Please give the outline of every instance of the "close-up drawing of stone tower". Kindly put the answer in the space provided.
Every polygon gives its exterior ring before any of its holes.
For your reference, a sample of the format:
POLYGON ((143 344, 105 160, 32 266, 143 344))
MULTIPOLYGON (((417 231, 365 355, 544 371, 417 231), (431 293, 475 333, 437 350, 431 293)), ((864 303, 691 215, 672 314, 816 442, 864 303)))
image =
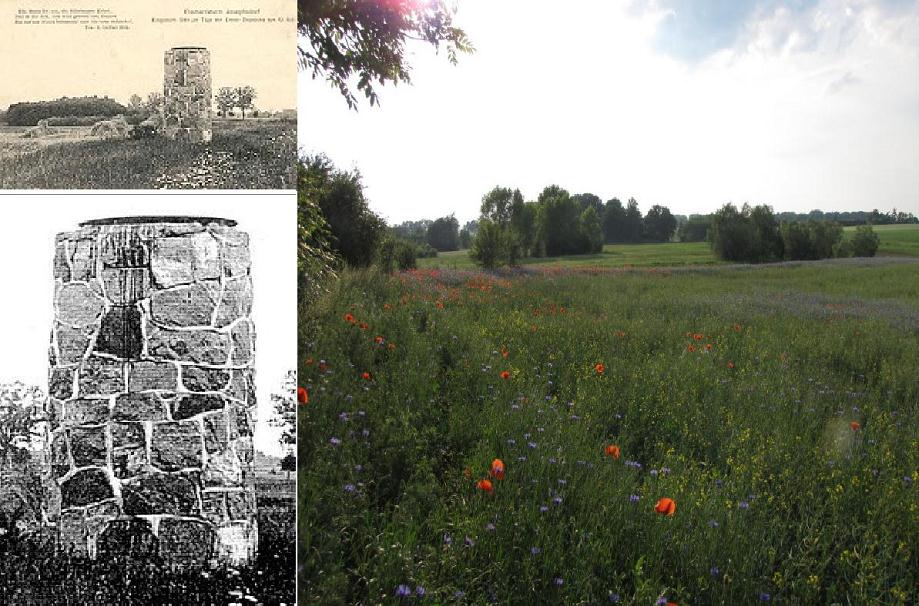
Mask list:
POLYGON ((206 47, 177 47, 166 51, 164 61, 164 134, 169 138, 189 141, 195 143, 212 141, 212 107, 210 53, 206 47))
POLYGON ((54 265, 54 323, 50 350, 49 405, 50 472, 54 494, 48 517, 58 525, 63 546, 90 557, 157 554, 175 566, 201 566, 220 562, 239 564, 254 562, 257 540, 253 437, 256 399, 254 385, 254 327, 251 320, 252 292, 248 236, 231 220, 200 217, 124 217, 83 222, 77 230, 56 235, 54 265))

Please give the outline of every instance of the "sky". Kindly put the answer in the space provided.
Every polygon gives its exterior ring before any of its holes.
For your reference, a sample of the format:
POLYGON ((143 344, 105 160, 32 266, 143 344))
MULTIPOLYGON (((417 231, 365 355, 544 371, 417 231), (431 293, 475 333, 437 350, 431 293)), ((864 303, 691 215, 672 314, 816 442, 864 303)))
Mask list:
POLYGON ((238 221, 236 228, 249 234, 253 290, 252 320, 256 329, 255 376, 258 418, 254 439, 256 449, 274 456, 282 456, 278 430, 266 422, 274 412, 269 395, 279 392, 287 372, 296 368, 296 197, 292 194, 231 194, 209 195, 156 193, 152 194, 20 194, 3 192, 1 202, 6 210, 0 225, 0 259, 4 260, 4 286, 0 304, 0 332, 3 342, 0 352, 0 383, 19 381, 47 390, 48 346, 53 318, 53 272, 54 238, 57 233, 75 231, 81 221, 107 217, 145 215, 192 215, 228 218, 238 221))
POLYGON ((919 213, 919 0, 721 0, 549 1, 515 0, 460 0, 455 23, 466 31, 477 51, 453 65, 427 45, 410 45, 411 84, 379 88, 380 105, 349 110, 342 96, 326 82, 300 71, 298 103, 301 153, 325 153, 339 168, 360 170, 371 208, 393 223, 454 214, 462 223, 477 217, 482 196, 496 185, 519 188, 527 199, 535 199, 544 186, 556 183, 572 193, 592 192, 604 199, 635 197, 643 213, 657 203, 677 214, 708 213, 728 202, 772 205, 774 211, 897 210, 919 213))
POLYGON ((145 99, 150 92, 163 92, 164 51, 176 46, 205 46, 210 52, 213 94, 223 86, 253 86, 257 93, 254 103, 257 108, 272 111, 295 108, 297 60, 293 47, 295 43, 295 4, 289 0, 161 0, 157 2, 125 2, 121 0, 103 0, 63 3, 58 0, 0 0, 0 109, 4 110, 13 102, 52 100, 62 97, 107 96, 126 105, 134 93, 145 99), (14 18, 18 10, 67 9, 108 9, 119 19, 131 22, 127 30, 88 30, 81 24, 15 25, 14 18), (202 17, 185 15, 185 9, 208 10, 260 10, 253 18, 275 19, 273 23, 153 22, 158 20, 202 17))

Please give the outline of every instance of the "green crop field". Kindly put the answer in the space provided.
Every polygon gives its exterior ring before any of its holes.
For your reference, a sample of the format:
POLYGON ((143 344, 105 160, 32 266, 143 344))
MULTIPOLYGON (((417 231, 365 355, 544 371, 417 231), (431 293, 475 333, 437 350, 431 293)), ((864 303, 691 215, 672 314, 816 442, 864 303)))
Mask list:
MULTIPOLYGON (((697 265, 708 265, 720 263, 712 253, 708 242, 679 243, 615 244, 605 245, 601 254, 543 258, 528 258, 521 261, 521 265, 535 265, 577 267, 643 267, 697 265)), ((919 224, 873 226, 881 240, 878 256, 919 256, 919 224)), ((418 259, 419 268, 473 269, 475 265, 469 257, 468 250, 440 253, 437 257, 418 259)), ((855 227, 845 228, 846 236, 850 237, 854 233, 855 227)))
MULTIPOLYGON (((872 227, 880 236, 880 246, 877 254, 883 256, 919 256, 919 224, 899 224, 897 225, 881 225, 872 227)), ((855 231, 855 227, 845 227, 846 234, 850 236, 855 231)))
POLYGON ((301 318, 300 382, 310 396, 299 415, 299 555, 301 604, 394 604, 423 599, 433 604, 753 604, 915 604, 919 516, 919 261, 875 258, 772 265, 629 269, 527 268, 494 274, 455 270, 420 270, 392 276, 349 270, 301 318), (503 472, 489 473, 494 458, 503 461, 503 472))

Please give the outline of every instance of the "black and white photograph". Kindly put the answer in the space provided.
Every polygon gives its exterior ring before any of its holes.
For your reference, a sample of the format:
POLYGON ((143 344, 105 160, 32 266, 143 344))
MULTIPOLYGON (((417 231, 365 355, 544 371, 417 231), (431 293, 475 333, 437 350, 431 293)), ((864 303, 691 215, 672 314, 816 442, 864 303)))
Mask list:
POLYGON ((296 310, 295 195, 78 196, 5 194, 5 200, 18 206, 16 219, 0 222, 0 247, 7 284, 0 308, 4 346, 0 350, 0 587, 0 604, 293 604, 295 600, 295 402, 296 310))
POLYGON ((284 1, 223 3, 176 0, 154 3, 127 3, 108 0, 74 6, 48 1, 7 0, 0 5, 0 54, 3 58, 3 85, 0 89, 0 189, 120 189, 293 189, 295 180, 296 142, 296 73, 294 4, 284 1))

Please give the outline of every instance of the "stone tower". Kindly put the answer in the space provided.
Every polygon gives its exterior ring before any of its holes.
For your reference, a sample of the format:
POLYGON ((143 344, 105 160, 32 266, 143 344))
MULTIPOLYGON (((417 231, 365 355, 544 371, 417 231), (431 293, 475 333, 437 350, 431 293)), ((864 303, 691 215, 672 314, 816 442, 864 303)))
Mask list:
POLYGON ((212 136, 212 103, 210 57, 208 49, 201 47, 177 47, 166 51, 164 61, 164 134, 171 139, 187 140, 196 143, 210 143, 212 136))
POLYGON ((258 545, 253 465, 253 439, 255 400, 253 362, 255 332, 250 317, 252 297, 248 237, 229 220, 197 217, 127 217, 84 222, 78 230, 56 236, 54 322, 50 351, 49 406, 51 498, 50 518, 57 521, 63 545, 89 557, 157 553, 175 566, 252 562, 258 545))

